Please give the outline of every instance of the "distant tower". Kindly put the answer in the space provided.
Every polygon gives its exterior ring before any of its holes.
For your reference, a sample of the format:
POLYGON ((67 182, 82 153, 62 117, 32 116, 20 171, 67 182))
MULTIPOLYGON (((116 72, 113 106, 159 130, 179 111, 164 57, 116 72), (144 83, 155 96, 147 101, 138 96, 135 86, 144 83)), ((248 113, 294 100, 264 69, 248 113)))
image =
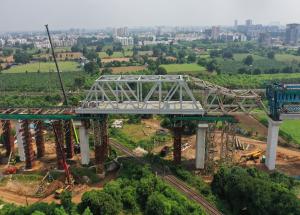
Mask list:
POLYGON ((250 26, 253 25, 253 20, 249 19, 247 20, 246 21, 246 26, 250 26))
POLYGON ((238 24, 238 20, 234 20, 234 27, 237 28, 238 24))
POLYGON ((300 37, 300 24, 294 23, 292 24, 288 24, 286 28, 286 36, 285 41, 287 44, 294 45, 298 45, 300 37))

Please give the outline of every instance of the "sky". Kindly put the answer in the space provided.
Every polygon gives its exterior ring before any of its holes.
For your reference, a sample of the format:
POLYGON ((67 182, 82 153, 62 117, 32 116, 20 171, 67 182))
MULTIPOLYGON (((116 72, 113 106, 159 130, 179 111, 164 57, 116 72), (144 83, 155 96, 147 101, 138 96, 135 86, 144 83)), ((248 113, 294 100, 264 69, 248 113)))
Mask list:
POLYGON ((271 22, 279 22, 283 24, 294 22, 300 22, 300 0, 0 0, 0 31, 20 31, 43 30, 44 24, 48 24, 53 29, 67 29, 74 28, 97 29, 105 27, 117 27, 126 26, 130 27, 143 26, 199 26, 222 25, 232 25, 235 19, 239 20, 239 24, 243 24, 246 19, 251 19, 257 24, 268 24, 271 22))

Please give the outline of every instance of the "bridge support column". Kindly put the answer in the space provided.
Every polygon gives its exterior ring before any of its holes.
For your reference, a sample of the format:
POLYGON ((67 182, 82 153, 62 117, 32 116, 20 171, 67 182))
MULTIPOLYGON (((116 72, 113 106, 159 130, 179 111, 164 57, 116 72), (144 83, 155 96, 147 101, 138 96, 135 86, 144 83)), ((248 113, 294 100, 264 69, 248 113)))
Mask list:
POLYGON ((29 122, 28 120, 24 120, 22 121, 22 125, 23 135, 22 133, 24 146, 25 158, 25 167, 26 169, 30 169, 34 166, 33 162, 34 158, 34 154, 32 142, 32 138, 29 127, 29 122))
POLYGON ((105 175, 105 170, 104 163, 108 155, 108 136, 107 132, 108 126, 108 119, 107 115, 104 115, 102 119, 99 121, 100 120, 95 120, 94 122, 94 126, 95 150, 95 158, 96 168, 97 174, 98 174, 104 177, 105 175))
POLYGON ((16 134, 18 149, 18 154, 20 158, 20 161, 25 161, 25 159, 24 144, 21 125, 20 121, 17 121, 16 124, 15 128, 16 130, 16 134))
POLYGON ((196 136, 196 153, 195 158, 196 164, 195 162, 196 169, 204 169, 205 165, 205 160, 206 142, 206 133, 208 126, 208 124, 198 124, 196 136))
POLYGON ((276 157, 276 151, 278 143, 279 127, 282 122, 280 121, 274 121, 271 119, 269 119, 268 130, 267 144, 266 157, 266 162, 265 164, 269 170, 273 170, 275 169, 276 157))
POLYGON ((80 147, 81 159, 81 164, 84 165, 88 165, 90 161, 89 146, 88 126, 88 123, 82 120, 81 125, 79 128, 80 147))
POLYGON ((44 156, 45 154, 45 147, 43 131, 44 130, 43 125, 43 121, 38 121, 40 120, 36 121, 35 122, 35 136, 37 151, 37 158, 40 158, 44 156))
POLYGON ((7 158, 9 156, 11 152, 14 152, 14 137, 12 136, 11 121, 9 120, 2 120, 2 124, 3 138, 3 143, 6 150, 6 154, 7 158))
POLYGON ((180 164, 181 162, 181 145, 182 133, 182 129, 184 128, 180 127, 174 127, 173 130, 173 136, 174 140, 173 145, 174 150, 173 151, 173 160, 175 164, 180 164))
POLYGON ((64 122, 65 137, 66 149, 67 157, 68 159, 72 159, 74 155, 74 147, 73 132, 74 134, 73 129, 72 121, 68 120, 64 122))
POLYGON ((56 147, 57 163, 57 167, 59 170, 63 170, 64 168, 63 156, 65 156, 64 151, 64 141, 63 128, 62 121, 60 120, 58 120, 53 123, 56 134, 57 135, 55 139, 56 139, 56 147))

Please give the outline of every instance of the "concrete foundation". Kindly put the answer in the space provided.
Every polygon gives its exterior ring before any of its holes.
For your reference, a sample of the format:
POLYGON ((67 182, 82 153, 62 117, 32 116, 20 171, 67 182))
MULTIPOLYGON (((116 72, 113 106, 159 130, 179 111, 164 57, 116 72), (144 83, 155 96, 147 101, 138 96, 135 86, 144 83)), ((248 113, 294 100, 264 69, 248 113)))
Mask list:
POLYGON ((205 158, 206 140, 206 133, 208 126, 208 124, 199 124, 197 128, 196 139, 196 148, 195 163, 196 169, 204 169, 205 165, 205 158))
POLYGON ((81 126, 79 128, 79 132, 80 146, 81 160, 81 164, 84 165, 88 165, 90 162, 89 143, 88 129, 85 122, 82 122, 81 126))
POLYGON ((103 116, 103 117, 100 121, 98 120, 94 120, 94 128, 95 148, 95 156, 96 170, 99 175, 103 175, 105 172, 105 170, 104 163, 108 155, 108 135, 107 131, 108 127, 108 120, 107 116, 103 116))
POLYGON ((276 152, 278 143, 279 127, 282 122, 283 121, 274 121, 271 119, 269 119, 268 131, 267 144, 266 156, 266 160, 265 164, 269 170, 273 170, 275 169, 276 157, 276 152))
POLYGON ((184 128, 180 127, 174 127, 173 130, 173 141, 174 139, 173 146, 174 150, 173 151, 173 158, 174 164, 180 164, 181 162, 181 145, 182 133, 182 129, 184 128))
POLYGON ((11 123, 10 120, 2 120, 2 124, 3 138, 3 143, 6 150, 6 157, 9 157, 10 153, 13 152, 14 152, 14 137, 12 135, 11 123))
POLYGON ((64 122, 65 137, 66 149, 67 158, 70 159, 72 159, 74 155, 74 141, 73 137, 74 135, 72 121, 70 120, 68 120, 64 122))
POLYGON ((40 158, 44 156, 45 154, 45 148, 44 137, 43 130, 44 130, 43 126, 43 122, 41 121, 35 121, 35 136, 37 152, 37 158, 40 158))
POLYGON ((24 146, 25 158, 25 168, 27 169, 31 169, 34 165, 33 161, 34 159, 34 154, 32 142, 32 138, 29 127, 29 121, 27 120, 23 120, 22 123, 21 127, 23 132, 22 133, 24 146))
POLYGON ((21 124, 18 120, 16 123, 15 130, 16 128, 16 136, 18 148, 18 154, 20 158, 20 161, 25 161, 24 143, 23 140, 22 131, 21 124))
POLYGON ((64 168, 63 156, 65 156, 64 153, 64 141, 63 128, 62 121, 58 120, 53 123, 55 131, 57 136, 56 137, 56 147, 57 163, 57 167, 59 170, 63 170, 64 168))

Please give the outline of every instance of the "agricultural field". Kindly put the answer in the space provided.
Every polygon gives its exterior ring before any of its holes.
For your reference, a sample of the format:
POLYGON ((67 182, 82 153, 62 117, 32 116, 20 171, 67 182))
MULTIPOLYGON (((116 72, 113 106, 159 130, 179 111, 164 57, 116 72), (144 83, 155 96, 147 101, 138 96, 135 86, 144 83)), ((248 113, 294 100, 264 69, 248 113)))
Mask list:
POLYGON ((125 66, 121 67, 112 67, 111 70, 112 68, 112 73, 115 74, 129 73, 133 72, 142 71, 146 69, 146 67, 144 66, 125 66))
POLYGON ((167 71, 169 73, 186 73, 195 74, 200 73, 206 70, 204 67, 200 66, 197 64, 167 64, 163 65, 160 66, 164 67, 167 71))
POLYGON ((259 60, 264 60, 267 58, 258 55, 246 53, 241 53, 237 54, 234 54, 234 60, 242 62, 248 55, 252 55, 252 56, 254 60, 254 61, 259 60))
POLYGON ((289 82, 293 83, 300 82, 300 73, 291 73, 289 74, 280 73, 276 74, 262 74, 258 75, 236 74, 224 74, 218 75, 214 74, 206 75, 202 74, 197 77, 199 77, 203 79, 222 86, 232 88, 265 88, 268 83, 271 83, 280 81, 289 82))
MULTIPOLYGON (((39 62, 35 63, 32 63, 15 66, 12 67, 6 70, 3 70, 2 73, 22 73, 29 72, 27 73, 38 72, 38 71, 43 72, 56 71, 55 65, 54 62, 39 62)), ((60 61, 62 62, 58 62, 59 67, 61 72, 79 71, 81 70, 80 66, 77 62, 69 61, 60 61)))
POLYGON ((277 54, 276 53, 275 58, 277 61, 286 62, 291 62, 295 61, 300 62, 300 56, 296 56, 291 54, 277 54))
POLYGON ((124 51, 124 55, 122 52, 113 52, 113 55, 111 56, 107 55, 107 53, 105 52, 98 52, 99 57, 102 58, 119 58, 126 57, 130 57, 134 54, 133 53, 132 51, 124 51))

